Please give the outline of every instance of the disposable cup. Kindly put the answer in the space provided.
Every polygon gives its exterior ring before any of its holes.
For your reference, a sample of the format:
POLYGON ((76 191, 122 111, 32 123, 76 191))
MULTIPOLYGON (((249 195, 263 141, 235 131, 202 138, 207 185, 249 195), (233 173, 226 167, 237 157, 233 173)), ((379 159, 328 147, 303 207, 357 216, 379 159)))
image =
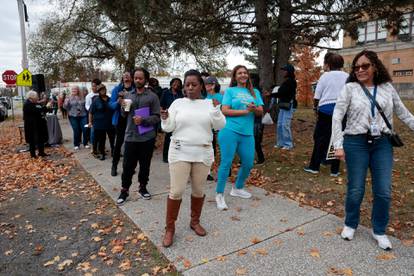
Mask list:
POLYGON ((124 110, 127 112, 129 112, 131 107, 132 101, 131 99, 124 99, 124 110))

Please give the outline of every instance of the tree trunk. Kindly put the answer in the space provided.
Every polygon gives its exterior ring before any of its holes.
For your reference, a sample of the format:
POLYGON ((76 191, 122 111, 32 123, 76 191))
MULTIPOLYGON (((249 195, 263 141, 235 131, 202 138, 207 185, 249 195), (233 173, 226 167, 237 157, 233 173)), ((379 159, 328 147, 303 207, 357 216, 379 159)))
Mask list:
POLYGON ((280 85, 283 80, 283 76, 280 68, 288 62, 291 55, 292 37, 289 30, 291 27, 292 14, 291 10, 292 6, 291 4, 291 0, 280 0, 280 10, 278 18, 277 38, 277 42, 276 55, 274 59, 274 66, 273 71, 277 85, 280 85))
POLYGON ((257 42, 259 65, 258 71, 260 78, 260 85, 263 90, 269 90, 273 84, 274 80, 273 78, 272 61, 272 43, 269 24, 269 20, 267 16, 267 0, 256 0, 255 3, 255 10, 256 20, 257 36, 258 42, 257 42))

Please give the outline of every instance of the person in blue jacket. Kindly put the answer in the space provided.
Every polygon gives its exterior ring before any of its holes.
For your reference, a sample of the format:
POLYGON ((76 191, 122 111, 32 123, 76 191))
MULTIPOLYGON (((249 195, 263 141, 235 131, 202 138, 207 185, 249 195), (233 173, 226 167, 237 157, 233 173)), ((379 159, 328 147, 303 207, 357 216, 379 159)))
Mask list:
MULTIPOLYGON (((179 98, 183 98, 184 96, 182 92, 182 87, 183 87, 181 79, 177 78, 173 78, 170 82, 170 88, 164 91, 160 100, 161 110, 167 110, 173 102, 174 101, 179 98)), ((170 133, 166 132, 164 137, 163 152, 163 161, 164 163, 168 163, 168 152, 170 144, 170 141, 172 133, 170 133)))
POLYGON ((113 113, 112 109, 109 106, 109 99, 105 85, 101 84, 97 86, 98 97, 94 97, 89 111, 89 127, 93 126, 95 138, 93 144, 93 149, 101 154, 100 155, 99 160, 105 160, 105 151, 106 135, 108 135, 110 144, 112 150, 114 146, 114 136, 113 127, 111 123, 111 120, 113 113))
POLYGON ((219 131, 218 139, 221 155, 221 160, 218 175, 216 202, 219 210, 223 210, 228 208, 224 199, 224 189, 235 153, 237 152, 241 162, 241 166, 234 186, 229 195, 244 198, 250 198, 251 194, 244 190, 245 181, 249 175, 251 169, 254 163, 255 148, 254 133, 254 120, 256 116, 261 116, 263 112, 263 101, 259 91, 253 88, 247 68, 242 65, 238 65, 233 70, 230 84, 224 94, 221 107, 223 113, 226 117, 226 124, 225 128, 219 131))
POLYGON ((134 85, 132 79, 131 72, 125 71, 119 84, 113 88, 109 105, 114 112, 112 118, 112 124, 116 130, 116 139, 113 154, 111 173, 112 177, 117 175, 117 166, 120 160, 121 148, 124 142, 124 139, 127 122, 126 118, 120 116, 121 111, 121 102, 126 95, 134 90, 134 85))

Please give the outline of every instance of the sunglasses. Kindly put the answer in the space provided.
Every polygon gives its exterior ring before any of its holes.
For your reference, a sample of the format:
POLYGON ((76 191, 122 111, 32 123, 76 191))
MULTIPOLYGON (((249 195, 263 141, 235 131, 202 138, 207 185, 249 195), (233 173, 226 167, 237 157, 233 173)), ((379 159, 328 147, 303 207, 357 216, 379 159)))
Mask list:
POLYGON ((362 69, 364 71, 368 70, 369 68, 372 64, 368 63, 364 63, 366 64, 358 65, 353 66, 353 71, 357 72, 361 70, 359 69, 362 69))

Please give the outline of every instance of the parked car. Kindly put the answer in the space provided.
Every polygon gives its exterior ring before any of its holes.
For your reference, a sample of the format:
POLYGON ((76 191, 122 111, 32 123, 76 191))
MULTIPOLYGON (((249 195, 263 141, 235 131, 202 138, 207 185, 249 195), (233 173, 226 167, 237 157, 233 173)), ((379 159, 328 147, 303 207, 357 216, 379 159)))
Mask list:
POLYGON ((9 97, 4 96, 0 97, 0 102, 1 102, 5 105, 7 109, 11 109, 12 105, 11 98, 9 97))
POLYGON ((1 102, 0 103, 0 122, 1 122, 7 119, 8 117, 8 110, 6 106, 1 102))
MULTIPOLYGON (((14 96, 13 99, 15 101, 22 101, 22 97, 20 96, 14 96)), ((25 100, 24 96, 23 99, 25 100)))

